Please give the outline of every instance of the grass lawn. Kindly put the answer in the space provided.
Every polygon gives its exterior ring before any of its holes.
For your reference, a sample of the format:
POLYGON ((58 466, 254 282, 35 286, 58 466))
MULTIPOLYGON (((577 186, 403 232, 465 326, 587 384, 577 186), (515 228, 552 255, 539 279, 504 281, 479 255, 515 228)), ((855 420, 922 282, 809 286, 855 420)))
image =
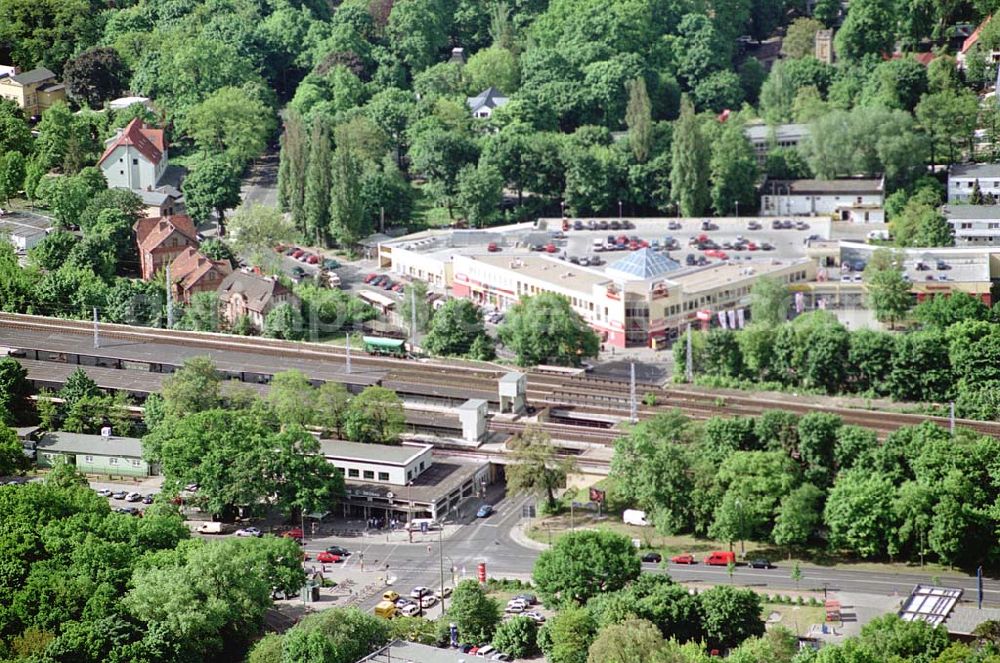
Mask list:
POLYGON ((826 614, 824 607, 794 605, 773 603, 762 603, 762 615, 765 620, 769 620, 771 626, 780 625, 802 636, 807 634, 811 625, 824 623, 826 614))
MULTIPOLYGON (((618 532, 630 538, 639 540, 642 548, 659 551, 666 557, 689 552, 699 557, 713 550, 729 550, 729 543, 685 534, 667 536, 657 533, 653 527, 639 527, 623 523, 619 514, 611 514, 598 518, 596 513, 577 509, 572 518, 569 512, 536 520, 526 532, 531 539, 544 543, 554 542, 572 527, 579 529, 601 529, 618 532)), ((794 561, 823 567, 880 571, 913 571, 919 569, 926 574, 952 574, 957 570, 941 565, 928 563, 921 569, 917 563, 897 562, 898 563, 860 561, 819 548, 796 549, 790 558, 787 549, 780 548, 768 542, 744 541, 747 559, 763 556, 772 562, 790 570, 794 561)), ((738 541, 733 547, 738 553, 740 548, 738 541)), ((803 579, 805 587, 809 582, 803 579)))

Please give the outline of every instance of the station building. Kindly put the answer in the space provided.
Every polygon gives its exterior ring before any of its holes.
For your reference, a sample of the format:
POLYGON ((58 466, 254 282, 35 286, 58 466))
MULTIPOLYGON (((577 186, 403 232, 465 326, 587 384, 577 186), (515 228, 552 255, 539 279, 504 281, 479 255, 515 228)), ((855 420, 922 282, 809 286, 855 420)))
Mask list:
POLYGON ((432 446, 421 444, 387 445, 353 443, 339 440, 320 440, 321 454, 342 472, 345 480, 345 495, 341 503, 344 516, 389 519, 394 517, 404 522, 414 518, 429 518, 441 520, 457 511, 467 501, 476 501, 485 494, 486 487, 494 481, 497 468, 487 461, 464 462, 453 457, 435 456, 432 446))

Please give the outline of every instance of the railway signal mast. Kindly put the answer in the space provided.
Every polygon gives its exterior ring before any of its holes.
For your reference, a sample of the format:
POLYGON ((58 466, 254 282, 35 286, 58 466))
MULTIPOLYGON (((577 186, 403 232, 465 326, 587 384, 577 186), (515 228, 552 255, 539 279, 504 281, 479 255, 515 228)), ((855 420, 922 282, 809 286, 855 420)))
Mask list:
POLYGON ((634 362, 630 364, 630 419, 631 423, 636 423, 638 419, 637 414, 636 385, 635 366, 634 362))

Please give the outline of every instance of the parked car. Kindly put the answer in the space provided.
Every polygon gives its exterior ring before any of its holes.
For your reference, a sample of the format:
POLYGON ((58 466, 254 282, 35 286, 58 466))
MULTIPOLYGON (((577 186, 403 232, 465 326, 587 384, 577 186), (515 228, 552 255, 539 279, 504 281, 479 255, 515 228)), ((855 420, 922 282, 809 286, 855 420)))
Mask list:
POLYGON ((309 265, 310 264, 315 265, 319 263, 320 262, 320 258, 316 255, 310 255, 307 261, 309 265))
POLYGON ((424 596, 420 600, 420 604, 421 608, 429 608, 434 606, 438 602, 438 598, 433 595, 429 594, 424 596))
POLYGON ((488 253, 489 252, 498 252, 500 249, 497 243, 495 242, 489 242, 487 246, 488 253))
POLYGON ((255 527, 248 527, 237 530, 235 533, 235 536, 240 537, 261 537, 263 534, 261 530, 255 527))
POLYGON ((550 254, 555 253, 559 250, 557 248, 554 244, 550 243, 545 246, 545 252, 550 253, 550 254))
POLYGON ((292 256, 296 251, 300 251, 302 250, 297 247, 293 246, 287 248, 283 251, 284 255, 288 256, 292 256))
POLYGON ((752 568, 765 569, 770 569, 774 567, 769 560, 765 558, 756 558, 749 562, 748 566, 752 568))
POLYGON ((226 531, 226 527, 224 523, 218 522, 204 522, 196 528, 196 533, 207 534, 224 534, 226 531))
POLYGON ((398 597, 395 601, 396 608, 402 608, 408 605, 416 605, 415 601, 407 597, 398 597))
POLYGON ((434 591, 434 595, 439 598, 446 598, 451 596, 453 589, 449 586, 445 586, 434 591))
POLYGON ((536 595, 528 593, 523 593, 514 596, 513 599, 522 601, 529 606, 537 604, 538 601, 536 595))
POLYGON ((775 247, 770 243, 768 242, 763 242, 760 246, 761 249, 767 251, 774 250, 775 247))
POLYGON ((517 614, 522 613, 527 609, 527 605, 524 602, 516 600, 512 600, 507 603, 505 608, 505 612, 517 614))
POLYGON ((579 231, 579 230, 583 230, 583 221, 578 219, 573 222, 573 229, 579 231))
POLYGON ((374 273, 370 273, 364 278, 363 282, 366 284, 370 284, 376 279, 378 275, 374 273))
POLYGON ((777 219, 773 219, 771 223, 771 228, 775 230, 782 229, 783 225, 781 220, 777 219))
POLYGON ((111 490, 107 489, 100 489, 96 491, 97 495, 104 497, 111 497, 113 493, 112 492, 111 490))
POLYGON ((123 500, 128 495, 128 491, 122 490, 118 490, 112 493, 111 497, 116 500, 123 500))
POLYGON ((410 596, 415 599, 419 599, 424 596, 430 593, 430 590, 427 588, 422 586, 418 586, 411 589, 410 596))
POLYGON ((133 491, 127 494, 125 498, 125 501, 133 503, 137 502, 141 502, 143 498, 142 494, 133 491))
POLYGON ((603 231, 606 230, 610 229, 610 224, 607 220, 602 220, 597 223, 599 229, 603 231))
POLYGON ((735 553, 730 551, 713 551, 703 560, 706 565, 713 566, 726 566, 731 563, 735 564, 736 560, 735 553))
POLYGON ((302 267, 298 266, 294 266, 291 271, 293 278, 301 279, 305 276, 306 272, 302 267))
POLYGON ((488 504, 483 504, 478 508, 476 515, 477 518, 485 518, 490 516, 494 511, 492 505, 488 504))
POLYGON ((750 221, 747 226, 747 230, 753 231, 758 230, 760 230, 762 227, 760 223, 756 221, 750 221))
POLYGON ((333 259, 327 258, 322 261, 322 265, 323 269, 331 270, 332 269, 336 269, 341 266, 339 262, 333 259))
POLYGON ((613 230, 619 230, 622 228, 622 224, 618 220, 614 220, 610 222, 610 228, 613 230))
POLYGON ((694 254, 687 254, 685 258, 685 262, 687 266, 692 266, 696 264, 696 258, 694 254))
POLYGON ((676 220, 669 221, 667 226, 669 230, 679 230, 682 228, 682 224, 676 220))
POLYGON ((330 546, 326 548, 326 552, 343 557, 351 556, 351 552, 345 548, 340 546, 330 546))
POLYGON ((805 230, 809 228, 809 225, 805 222, 801 220, 800 220, 796 222, 795 223, 795 228, 798 230, 805 230))
POLYGON ((419 605, 413 604, 408 604, 400 608, 400 613, 406 616, 418 616, 421 609, 419 605))
POLYGON ((531 619, 537 623, 535 624, 540 624, 545 623, 546 617, 537 611, 526 611, 521 614, 531 619))
POLYGON ((197 492, 199 489, 199 484, 195 483, 191 483, 191 484, 186 485, 184 489, 185 490, 189 492, 197 492))
POLYGON ((295 527, 288 530, 282 533, 281 536, 285 538, 290 538, 301 541, 304 535, 302 528, 295 527))
POLYGON ((695 557, 691 554, 680 554, 670 558, 670 562, 677 564, 685 564, 690 565, 696 563, 695 557))
POLYGON ((322 551, 316 555, 316 560, 321 563, 336 563, 340 562, 342 558, 338 555, 327 551, 322 551))
POLYGON ((937 260, 936 265, 936 270, 946 270, 951 269, 951 266, 943 260, 937 260))
POLYGON ((400 598, 399 594, 397 592, 390 590, 387 591, 382 594, 382 600, 393 603, 400 598))
POLYGON ((297 260, 306 252, 300 248, 295 248, 290 255, 290 257, 297 260))
POLYGON ((649 563, 660 563, 662 560, 662 554, 655 552, 647 552, 641 558, 642 562, 649 563))

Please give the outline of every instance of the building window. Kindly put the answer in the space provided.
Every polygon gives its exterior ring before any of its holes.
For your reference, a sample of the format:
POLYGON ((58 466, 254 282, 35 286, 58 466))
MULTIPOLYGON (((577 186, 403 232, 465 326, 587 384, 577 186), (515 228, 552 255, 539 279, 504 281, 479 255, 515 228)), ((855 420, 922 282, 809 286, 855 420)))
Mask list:
POLYGON ((120 170, 119 173, 122 177, 124 175, 124 171, 122 170, 120 170))
POLYGON ((352 478, 357 478, 360 476, 359 471, 358 469, 349 469, 348 472, 348 476, 352 478))
POLYGON ((422 472, 425 468, 425 464, 422 460, 419 465, 419 468, 422 472))
POLYGON ((141 461, 136 459, 131 461, 133 467, 140 467, 141 463, 141 461))
POLYGON ((112 457, 108 459, 109 465, 117 465, 118 463, 118 458, 112 457))
POLYGON ((365 470, 364 475, 363 479, 370 480, 374 479, 375 475, 374 471, 369 470, 365 470))
POLYGON ((385 472, 379 472, 378 475, 378 480, 381 481, 389 481, 389 473, 385 472))
POLYGON ((93 456, 88 455, 84 457, 86 463, 92 463, 93 461, 93 456))
POLYGON ((133 158, 132 163, 132 164, 137 166, 138 164, 139 163, 137 158, 133 158))

